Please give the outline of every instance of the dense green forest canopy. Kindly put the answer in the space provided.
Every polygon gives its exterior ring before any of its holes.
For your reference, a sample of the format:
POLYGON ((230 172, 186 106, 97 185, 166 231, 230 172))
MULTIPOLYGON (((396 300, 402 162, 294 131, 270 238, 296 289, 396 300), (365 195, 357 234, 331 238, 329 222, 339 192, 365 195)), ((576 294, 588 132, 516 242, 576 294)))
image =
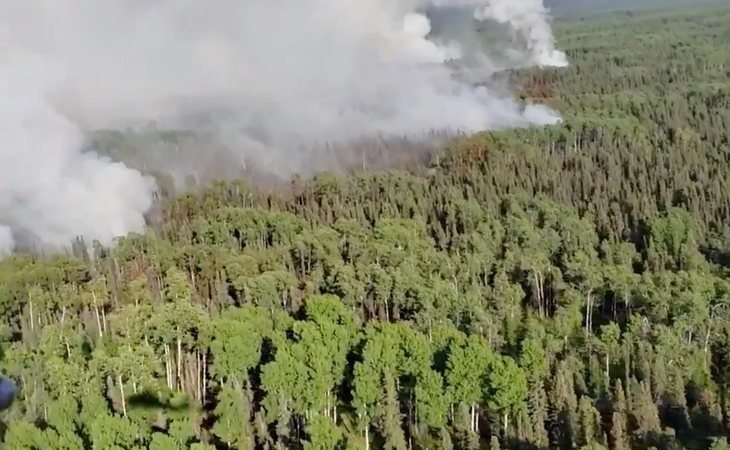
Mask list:
POLYGON ((546 7, 550 9, 551 13, 560 17, 569 17, 578 14, 588 14, 623 11, 621 12, 634 11, 651 11, 664 10, 668 8, 686 8, 691 6, 695 7, 710 4, 722 4, 724 0, 545 0, 544 3, 546 7))
POLYGON ((146 234, 126 237, 114 248, 42 258, 18 255, 0 261, 2 371, 22 387, 17 402, 2 416, 4 449, 197 449, 535 450, 726 449, 730 418, 730 145, 730 7, 629 15, 611 15, 560 23, 558 39, 573 63, 566 69, 513 74, 525 98, 549 103, 564 113, 565 123, 550 128, 491 133, 455 140, 434 156, 429 170, 364 171, 351 176, 323 173, 308 181, 295 179, 287 192, 266 193, 243 181, 223 182, 162 202, 159 223, 146 234))

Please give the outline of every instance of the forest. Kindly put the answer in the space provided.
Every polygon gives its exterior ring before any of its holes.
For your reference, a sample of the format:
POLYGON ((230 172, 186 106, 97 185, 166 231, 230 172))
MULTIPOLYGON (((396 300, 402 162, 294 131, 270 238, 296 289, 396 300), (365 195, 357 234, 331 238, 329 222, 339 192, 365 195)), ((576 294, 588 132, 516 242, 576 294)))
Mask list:
POLYGON ((642 10, 647 11, 672 8, 684 8, 697 5, 706 6, 714 4, 717 5, 722 4, 722 0, 544 0, 544 6, 550 9, 551 14, 562 18, 597 14, 609 12, 616 12, 631 13, 642 10))
POLYGON ((603 14, 555 23, 556 33, 572 64, 566 68, 512 73, 523 98, 548 103, 564 115, 564 123, 546 128, 492 132, 450 140, 426 165, 316 174, 312 179, 294 178, 286 189, 265 189, 245 180, 220 181, 163 199, 150 231, 121 238, 115 247, 40 257, 18 254, 0 260, 1 370, 19 385, 18 399, 0 418, 4 450, 225 450, 570 450, 730 450, 730 95, 730 7, 726 6, 603 14))

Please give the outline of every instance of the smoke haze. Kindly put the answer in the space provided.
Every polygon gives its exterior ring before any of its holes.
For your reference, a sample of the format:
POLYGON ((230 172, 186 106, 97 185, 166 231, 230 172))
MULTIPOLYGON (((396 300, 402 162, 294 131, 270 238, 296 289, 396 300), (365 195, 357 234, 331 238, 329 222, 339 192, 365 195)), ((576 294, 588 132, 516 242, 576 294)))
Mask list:
POLYGON ((235 145, 233 157, 242 162, 249 157, 271 172, 284 174, 318 167, 303 148, 328 142, 343 143, 373 135, 421 135, 431 130, 475 131, 555 123, 559 116, 542 105, 520 105, 505 88, 475 86, 458 74, 461 69, 477 74, 484 82, 497 70, 533 65, 566 66, 566 56, 556 49, 542 0, 213 0, 207 3, 194 0, 0 0, 0 109, 0 253, 33 242, 53 247, 65 246, 78 235, 108 244, 114 237, 142 229, 155 187, 151 180, 123 164, 84 150, 86 132, 97 129, 124 129, 154 122, 162 128, 197 129, 216 133, 235 145), (500 31, 500 48, 509 49, 509 56, 490 51, 471 30, 480 25, 500 31))

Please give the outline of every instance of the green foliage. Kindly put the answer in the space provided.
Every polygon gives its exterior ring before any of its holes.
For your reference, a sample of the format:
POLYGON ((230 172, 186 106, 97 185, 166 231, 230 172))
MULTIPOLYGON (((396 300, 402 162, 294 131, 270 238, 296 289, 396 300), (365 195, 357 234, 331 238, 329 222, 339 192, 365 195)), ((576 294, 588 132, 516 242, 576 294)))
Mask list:
POLYGON ((257 193, 239 181, 216 184, 161 203, 161 221, 145 234, 126 237, 94 258, 13 256, 0 261, 0 307, 8 320, 1 328, 2 370, 23 388, 5 417, 4 449, 394 449, 549 449, 618 450, 727 448, 730 371, 730 146, 730 94, 727 41, 730 11, 718 9, 601 16, 559 23, 561 47, 567 48, 572 65, 567 69, 510 73, 524 87, 524 97, 553 104, 566 116, 562 125, 483 134, 451 140, 428 172, 385 171, 345 176, 322 174, 307 182, 297 179, 288 193, 257 193))

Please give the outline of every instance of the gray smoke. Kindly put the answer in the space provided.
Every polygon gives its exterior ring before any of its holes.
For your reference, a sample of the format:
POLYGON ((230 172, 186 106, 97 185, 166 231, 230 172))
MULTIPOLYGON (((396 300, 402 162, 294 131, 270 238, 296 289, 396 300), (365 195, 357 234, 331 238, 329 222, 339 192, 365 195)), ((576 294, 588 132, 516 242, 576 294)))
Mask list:
POLYGON ((0 225, 0 259, 13 249, 15 245, 14 240, 12 234, 12 230, 8 227, 4 225, 0 225))
POLYGON ((0 109, 0 252, 31 241, 60 248, 79 235, 108 244, 115 236, 142 229, 155 186, 152 181, 126 166, 85 150, 85 132, 101 128, 124 129, 154 122, 161 127, 211 129, 234 144, 240 162, 252 157, 269 171, 284 174, 318 165, 301 148, 327 142, 346 142, 373 135, 419 135, 432 130, 474 131, 555 123, 560 117, 542 105, 520 105, 504 88, 476 86, 455 75, 468 53, 485 76, 505 68, 532 65, 566 65, 565 56, 556 49, 541 0, 217 0, 202 2, 195 0, 0 0, 0 94, 3 99, 0 109), (521 56, 511 61, 460 40, 455 26, 472 27, 478 22, 502 24, 511 48, 521 56), (431 19, 454 6, 471 11, 460 24, 452 22, 442 30, 432 28, 431 19))
POLYGON ((144 226, 143 214, 150 206, 154 184, 137 172, 91 153, 80 153, 84 137, 77 126, 55 110, 47 100, 46 94, 63 76, 63 70, 45 57, 27 51, 19 52, 12 48, 0 47, 1 60, 0 89, 0 136, 2 143, 0 150, 0 255, 20 244, 26 247, 46 244, 53 247, 66 245, 78 235, 109 243, 114 237, 144 226))

